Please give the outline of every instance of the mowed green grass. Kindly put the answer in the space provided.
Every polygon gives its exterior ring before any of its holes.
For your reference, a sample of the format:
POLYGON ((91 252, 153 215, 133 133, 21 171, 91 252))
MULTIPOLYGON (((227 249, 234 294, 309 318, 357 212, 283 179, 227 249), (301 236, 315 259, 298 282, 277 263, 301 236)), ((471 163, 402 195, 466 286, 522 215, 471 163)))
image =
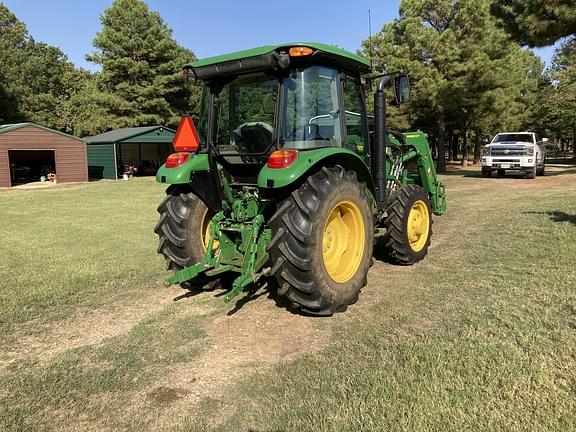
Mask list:
POLYGON ((97 325, 122 323, 128 305, 147 307, 141 299, 163 290, 163 279, 166 275, 162 258, 156 252, 157 236, 152 232, 158 217, 156 207, 164 196, 164 187, 149 179, 132 179, 128 182, 103 182, 65 186, 47 190, 13 190, 0 192, 2 231, 0 271, 0 360, 10 360, 0 372, 0 431, 56 430, 101 430, 109 427, 141 431, 158 412, 148 408, 149 416, 135 415, 136 401, 145 405, 146 399, 139 391, 154 385, 159 376, 170 373, 173 366, 189 361, 200 353, 204 336, 197 316, 184 313, 182 305, 173 303, 137 318, 128 330, 98 329, 97 325), (68 332, 82 339, 82 330, 92 334, 85 343, 68 340, 68 332), (99 340, 100 331, 113 336, 99 340), (110 317, 102 322, 98 319, 101 314, 110 317), (81 328, 77 335, 75 324, 81 328))
POLYGON ((65 186, 47 190, 9 190, 0 192, 0 219, 2 223, 0 249, 0 312, 0 335, 7 337, 14 325, 34 321, 40 324, 70 315, 71 309, 81 306, 91 307, 110 301, 110 295, 118 299, 136 293, 139 285, 143 289, 153 281, 158 281, 163 270, 162 260, 158 259, 155 248, 158 239, 152 230, 157 220, 156 207, 164 195, 163 187, 148 179, 134 179, 128 182, 103 181, 81 185, 65 186))
MULTIPOLYGON (((350 431, 541 430, 576 431, 576 183, 572 173, 565 183, 549 188, 513 187, 520 180, 510 179, 510 186, 491 187, 488 179, 480 189, 457 190, 465 184, 471 186, 475 179, 457 177, 443 178, 448 185, 449 212, 433 224, 439 244, 432 248, 426 260, 407 271, 391 271, 389 266, 374 267, 368 283, 381 292, 376 306, 358 313, 343 325, 335 328, 330 348, 244 381, 237 389, 236 413, 220 430, 263 430, 350 431)), ((191 430, 197 425, 190 419, 191 430)))
MULTIPOLYGON (((369 282, 358 302, 346 314, 316 321, 316 325, 332 332, 328 346, 319 351, 263 369, 243 368, 240 377, 230 381, 222 399, 203 398, 199 404, 176 405, 177 416, 166 422, 167 405, 149 403, 142 395, 178 367, 201 356, 207 342, 201 326, 214 318, 214 313, 202 316, 187 313, 193 302, 171 304, 152 313, 127 331, 94 344, 65 350, 44 360, 40 355, 21 356, 0 372, 0 430, 140 430, 297 431, 576 430, 576 175, 573 171, 532 181, 484 179, 454 175, 441 177, 448 187, 449 213, 435 218, 433 245, 426 260, 408 269, 378 262, 370 269, 369 282)), ((156 238, 152 232, 157 216, 155 210, 164 190, 148 179, 113 183, 104 182, 52 190, 0 192, 2 229, 0 272, 0 316, 3 346, 15 349, 22 334, 41 335, 82 312, 115 310, 118 314, 137 294, 159 289, 164 273, 162 260, 155 254, 156 238)), ((227 313, 219 298, 202 298, 199 303, 217 307, 216 314, 227 313)), ((288 314, 277 307, 272 313, 288 314)))

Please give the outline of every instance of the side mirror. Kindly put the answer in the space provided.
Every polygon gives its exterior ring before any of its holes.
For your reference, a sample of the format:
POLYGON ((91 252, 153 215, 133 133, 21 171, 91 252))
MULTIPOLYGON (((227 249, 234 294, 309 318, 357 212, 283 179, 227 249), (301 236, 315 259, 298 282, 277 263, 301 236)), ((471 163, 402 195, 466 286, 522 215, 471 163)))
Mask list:
POLYGON ((397 105, 399 105, 408 101, 410 97, 410 84, 408 76, 405 73, 394 78, 395 101, 397 105))
POLYGON ((542 138, 542 143, 546 144, 549 140, 548 138, 542 138))

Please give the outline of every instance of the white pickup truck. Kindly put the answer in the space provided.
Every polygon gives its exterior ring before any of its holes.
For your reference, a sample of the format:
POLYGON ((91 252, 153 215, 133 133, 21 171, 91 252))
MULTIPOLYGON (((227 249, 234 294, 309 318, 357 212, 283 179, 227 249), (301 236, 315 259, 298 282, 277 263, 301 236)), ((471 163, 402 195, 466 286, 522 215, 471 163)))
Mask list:
POLYGON ((484 154, 482 157, 482 176, 487 177, 491 177, 492 171, 496 171, 499 176, 504 176, 507 170, 525 171, 527 178, 534 178, 538 175, 544 175, 545 166, 546 148, 545 144, 548 140, 544 138, 540 141, 535 133, 531 132, 503 132, 495 135, 491 142, 484 147, 484 154))

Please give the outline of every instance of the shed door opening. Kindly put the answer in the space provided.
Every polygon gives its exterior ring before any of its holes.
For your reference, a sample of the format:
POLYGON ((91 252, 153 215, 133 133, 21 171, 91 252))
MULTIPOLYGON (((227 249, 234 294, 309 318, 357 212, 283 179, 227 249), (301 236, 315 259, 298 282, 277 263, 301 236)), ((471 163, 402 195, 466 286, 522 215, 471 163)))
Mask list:
POLYGON ((159 168, 165 161, 169 154, 175 152, 171 143, 130 143, 121 143, 117 144, 117 161, 118 177, 121 178, 123 174, 127 173, 140 176, 154 176, 159 168))
POLYGON ((33 182, 40 181, 42 176, 47 177, 51 173, 56 174, 55 155, 55 150, 9 150, 9 158, 11 181, 12 186, 33 182))

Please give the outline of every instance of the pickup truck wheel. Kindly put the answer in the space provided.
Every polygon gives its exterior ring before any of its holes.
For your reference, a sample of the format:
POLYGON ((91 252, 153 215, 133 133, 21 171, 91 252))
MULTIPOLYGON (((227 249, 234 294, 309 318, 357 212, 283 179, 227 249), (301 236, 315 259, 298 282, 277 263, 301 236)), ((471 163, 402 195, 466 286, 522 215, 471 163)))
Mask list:
POLYGON ((543 162, 542 166, 537 168, 536 176, 544 176, 545 172, 545 165, 543 162))
POLYGON ((537 170, 537 168, 536 167, 532 167, 527 173, 525 178, 532 179, 536 178, 537 170))
POLYGON ((488 169, 483 167, 482 170, 482 177, 491 177, 492 172, 491 169, 488 169))
POLYGON ((505 176, 505 170, 501 169, 499 169, 497 170, 497 174, 500 178, 501 177, 505 176))

